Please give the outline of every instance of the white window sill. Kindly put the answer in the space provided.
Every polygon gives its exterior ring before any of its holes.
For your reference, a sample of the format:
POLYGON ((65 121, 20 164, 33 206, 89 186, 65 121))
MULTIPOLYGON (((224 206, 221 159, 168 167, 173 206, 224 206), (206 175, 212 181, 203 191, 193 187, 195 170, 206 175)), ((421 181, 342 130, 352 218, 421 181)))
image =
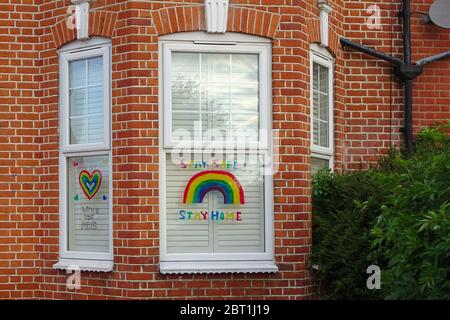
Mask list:
POLYGON ((197 274, 202 273, 206 274, 229 273, 277 273, 278 268, 273 261, 210 261, 196 262, 184 261, 182 262, 179 261, 175 262, 160 262, 160 272, 163 274, 197 274))
POLYGON ((53 265, 53 269, 68 270, 75 270, 79 269, 81 271, 104 272, 109 272, 113 270, 114 265, 113 261, 89 260, 64 259, 60 259, 59 262, 53 265))

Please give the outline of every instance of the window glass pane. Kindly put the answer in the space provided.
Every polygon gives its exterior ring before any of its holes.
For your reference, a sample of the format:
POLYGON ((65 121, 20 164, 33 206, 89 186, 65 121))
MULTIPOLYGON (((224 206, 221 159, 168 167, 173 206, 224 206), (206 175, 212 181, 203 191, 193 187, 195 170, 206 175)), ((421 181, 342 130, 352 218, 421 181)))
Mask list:
POLYGON ((103 61, 102 57, 97 57, 93 58, 74 61, 70 61, 69 66, 70 79, 69 86, 70 101, 69 112, 70 138, 70 144, 76 144, 99 143, 103 142, 104 136, 104 96, 103 61))
POLYGON ((328 93, 328 80, 329 82, 328 75, 328 68, 321 65, 319 65, 320 71, 320 91, 323 93, 328 93))
POLYGON ((235 137, 254 137, 258 135, 256 128, 258 127, 258 116, 250 114, 238 114, 234 114, 231 122, 232 136, 235 137))
POLYGON ((313 90, 318 91, 319 89, 319 69, 320 65, 316 63, 313 63, 313 90))
POLYGON ((167 247, 168 253, 223 253, 264 252, 264 178, 261 171, 260 160, 257 155, 238 157, 233 155, 212 157, 191 154, 184 159, 177 156, 173 159, 171 154, 166 154, 166 203, 167 247))
POLYGON ((80 60, 76 61, 73 61, 69 63, 70 82, 69 80, 70 89, 71 88, 77 88, 82 87, 83 89, 86 85, 86 60, 80 60))
POLYGON ((258 82, 259 77, 258 74, 258 69, 259 59, 258 55, 250 54, 232 54, 231 57, 231 65, 232 73, 231 77, 234 84, 240 83, 245 85, 251 82, 258 82))
POLYGON ((230 90, 229 86, 218 83, 212 83, 206 86, 202 86, 202 112, 206 112, 214 114, 226 113, 228 115, 230 111, 229 107, 230 105, 230 90))
POLYGON ((319 143, 319 129, 318 125, 319 113, 319 95, 317 91, 313 89, 312 95, 313 94, 313 121, 312 125, 313 127, 313 143, 316 145, 320 144, 319 143))
POLYGON ((229 83, 230 71, 230 55, 221 53, 200 53, 201 65, 201 81, 207 84, 216 83, 229 83))
MULTIPOLYGON (((87 91, 88 91, 88 99, 89 103, 88 110, 87 110, 89 115, 96 116, 101 116, 103 113, 104 103, 103 86, 101 85, 99 86, 89 87, 87 91)), ((92 119, 90 120, 94 120, 96 119, 92 119)))
POLYGON ((88 143, 99 143, 103 141, 104 123, 103 118, 99 118, 101 117, 94 115, 89 117, 87 128, 88 136, 88 143))
POLYGON ((174 112, 183 111, 199 112, 200 104, 200 93, 199 60, 199 55, 195 53, 178 53, 173 56, 172 63, 171 77, 172 97, 172 108, 174 112))
POLYGON ((315 145, 319 145, 319 121, 315 119, 313 121, 313 142, 315 145))
POLYGON ((172 52, 171 84, 172 92, 172 133, 182 128, 191 132, 194 121, 203 121, 199 125, 202 129, 202 139, 218 140, 228 134, 232 135, 238 130, 246 130, 250 128, 254 135, 251 139, 256 140, 259 126, 259 85, 258 54, 200 53, 172 52), (234 122, 234 119, 242 118, 244 113, 248 116, 249 121, 234 122))
POLYGON ((251 113, 257 114, 258 110, 258 94, 259 88, 258 90, 258 85, 242 85, 238 86, 236 85, 231 88, 232 110, 234 112, 241 112, 239 111, 251 113))
POLYGON ((312 87, 313 107, 312 106, 313 119, 312 123, 313 127, 313 144, 318 146, 329 147, 329 139, 328 141, 329 133, 329 98, 330 100, 328 81, 329 81, 328 68, 327 68, 314 62, 313 67, 313 83, 312 87))
POLYGON ((320 103, 319 110, 320 108, 319 115, 319 119, 323 121, 328 121, 329 115, 329 106, 328 95, 324 94, 320 94, 320 103))
POLYGON ((316 174, 319 171, 326 168, 329 168, 329 160, 325 159, 318 158, 312 157, 312 174, 316 174))
POLYGON ((88 59, 88 83, 90 86, 95 85, 101 85, 103 82, 103 61, 102 57, 95 57, 97 58, 88 59))
POLYGON ((109 155, 101 155, 99 156, 77 157, 68 158, 67 162, 68 174, 67 184, 68 184, 68 222, 67 226, 68 242, 68 251, 96 252, 109 252, 110 213, 109 184, 110 180, 109 167, 109 155))
POLYGON ((172 120, 172 125, 175 129, 173 133, 174 138, 178 140, 184 140, 189 141, 198 139, 196 136, 206 131, 207 120, 208 114, 202 115, 198 113, 187 112, 179 113, 174 113, 172 120))
POLYGON ((70 138, 71 144, 77 144, 84 143, 86 135, 85 117, 83 116, 77 116, 75 117, 71 117, 70 120, 70 124, 71 128, 70 133, 70 138))
POLYGON ((83 116, 85 111, 86 101, 87 97, 86 96, 86 89, 84 88, 81 88, 77 89, 72 89, 70 93, 70 114, 69 112, 70 117, 79 116, 83 116))
POLYGON ((320 141, 319 145, 325 147, 329 147, 329 137, 328 132, 329 126, 327 122, 325 122, 319 121, 319 137, 320 141))

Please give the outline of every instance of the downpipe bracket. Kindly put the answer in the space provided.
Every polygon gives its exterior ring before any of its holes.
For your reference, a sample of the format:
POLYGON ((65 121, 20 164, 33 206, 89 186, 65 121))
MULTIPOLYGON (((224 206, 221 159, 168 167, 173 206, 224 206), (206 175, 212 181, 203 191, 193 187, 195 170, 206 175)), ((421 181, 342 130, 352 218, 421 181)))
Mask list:
POLYGON ((419 76, 423 73, 423 66, 414 64, 409 65, 404 64, 400 65, 394 66, 394 74, 403 82, 416 79, 419 76))

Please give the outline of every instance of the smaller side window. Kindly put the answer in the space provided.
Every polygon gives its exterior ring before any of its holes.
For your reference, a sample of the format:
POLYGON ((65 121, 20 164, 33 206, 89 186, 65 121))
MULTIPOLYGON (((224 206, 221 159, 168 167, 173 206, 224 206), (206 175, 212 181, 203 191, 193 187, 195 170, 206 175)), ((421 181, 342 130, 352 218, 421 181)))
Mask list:
POLYGON ((110 45, 103 44, 82 50, 69 50, 60 52, 60 81, 61 93, 60 97, 61 111, 62 152, 68 152, 77 151, 108 150, 110 146, 110 67, 110 45))
POLYGON ((94 38, 88 41, 70 43, 59 51, 60 79, 60 227, 60 258, 55 268, 78 268, 82 270, 111 271, 113 266, 112 233, 112 196, 110 134, 111 121, 110 50, 110 40, 94 38))
POLYGON ((327 168, 333 169, 333 59, 329 53, 325 49, 321 48, 314 50, 314 46, 311 51, 311 136, 312 172, 313 174, 322 169, 327 168))

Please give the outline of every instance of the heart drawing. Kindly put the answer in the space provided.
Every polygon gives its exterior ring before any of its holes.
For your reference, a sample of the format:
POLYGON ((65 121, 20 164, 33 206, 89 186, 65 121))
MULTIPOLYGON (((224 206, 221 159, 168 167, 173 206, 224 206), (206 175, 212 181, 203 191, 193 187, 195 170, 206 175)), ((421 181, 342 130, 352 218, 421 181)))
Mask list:
POLYGON ((79 179, 79 183, 84 193, 89 200, 93 198, 99 190, 100 186, 101 186, 102 176, 100 170, 95 170, 91 173, 90 173, 86 170, 84 170, 80 172, 79 179))

